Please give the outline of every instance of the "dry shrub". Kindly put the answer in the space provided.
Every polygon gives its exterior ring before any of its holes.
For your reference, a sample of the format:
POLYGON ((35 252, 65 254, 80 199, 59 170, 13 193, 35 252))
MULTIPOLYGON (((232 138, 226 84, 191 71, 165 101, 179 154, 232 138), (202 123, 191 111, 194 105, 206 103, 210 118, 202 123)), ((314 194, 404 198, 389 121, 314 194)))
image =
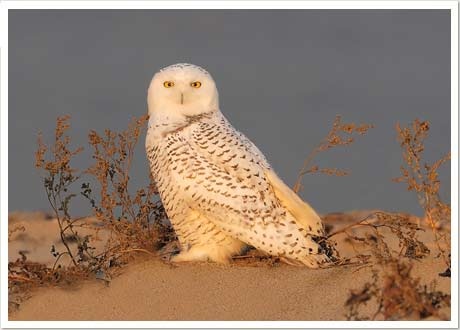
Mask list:
MULTIPOLYGON (((442 320, 449 317, 438 312, 441 307, 450 307, 450 295, 437 291, 435 281, 428 287, 420 283, 420 279, 412 274, 412 269, 415 261, 426 257, 431 252, 424 243, 418 239, 417 232, 423 230, 416 224, 411 222, 407 215, 395 213, 377 212, 373 221, 363 220, 356 224, 351 225, 330 235, 329 238, 338 234, 346 234, 350 244, 359 244, 365 248, 366 253, 359 253, 353 258, 355 262, 361 261, 361 268, 370 268, 372 273, 371 281, 364 283, 363 287, 357 290, 352 290, 345 304, 347 309, 346 316, 348 320, 363 320, 380 318, 386 320, 415 319, 422 319, 432 316, 442 320), (371 317, 362 315, 361 308, 372 300, 378 306, 371 317), (364 230, 360 235, 351 235, 348 230, 364 225, 368 230, 364 230), (398 243, 395 247, 390 245, 391 235, 395 235, 398 239, 398 243)), ((353 264, 349 259, 346 263, 353 264)))
MULTIPOLYGON (((94 131, 89 133, 89 143, 93 150, 94 164, 87 169, 81 171, 71 167, 71 162, 84 148, 70 148, 71 141, 68 131, 70 127, 69 116, 57 117, 54 140, 49 146, 44 143, 40 133, 38 137, 38 148, 35 155, 35 166, 42 170, 44 188, 58 225, 60 238, 66 251, 57 251, 53 245, 50 252, 56 259, 53 267, 28 261, 24 255, 15 261, 9 263, 9 289, 11 306, 16 306, 33 286, 68 283, 90 276, 108 281, 119 266, 123 264, 132 252, 145 252, 153 255, 168 240, 173 240, 172 229, 164 223, 166 217, 152 180, 147 187, 139 189, 132 195, 129 191, 130 169, 135 147, 142 132, 146 125, 148 117, 144 116, 132 120, 127 129, 119 133, 107 130, 101 135, 94 131), (73 218, 70 211, 71 200, 79 195, 84 196, 90 203, 98 222, 89 221, 87 217, 73 218), (102 252, 96 253, 92 243, 98 239, 98 235, 101 230, 108 232, 109 238, 102 252), (82 178, 88 175, 95 179, 98 185, 99 197, 95 197, 89 182, 81 182, 82 178), (69 255, 71 262, 70 266, 60 263, 63 255, 69 255), (82 235, 78 232, 80 228, 90 229, 91 234, 82 235), (70 242, 74 242, 78 245, 76 251, 71 249, 70 242), (79 183, 81 191, 76 191, 79 183)), ((23 230, 19 227, 14 227, 9 230, 9 238, 16 230, 23 230)))
POLYGON ((431 165, 423 161, 422 157, 425 149, 424 144, 426 138, 427 138, 430 125, 428 121, 413 120, 412 126, 401 128, 398 122, 396 127, 400 144, 403 151, 403 159, 405 164, 401 168, 402 176, 393 180, 397 182, 402 182, 406 184, 409 191, 415 191, 417 195, 419 202, 424 212, 425 218, 435 237, 435 243, 441 256, 450 270, 450 259, 449 255, 450 247, 450 232, 451 208, 450 204, 443 202, 440 198, 439 192, 440 186, 439 175, 438 171, 441 165, 450 160, 450 152, 436 161, 431 165), (444 229, 444 232, 439 231, 440 228, 444 229))
POLYGON ((30 290, 40 286, 49 286, 53 285, 66 287, 74 284, 79 280, 88 277, 88 272, 80 267, 61 267, 61 265, 51 268, 43 264, 29 261, 24 253, 20 253, 22 255, 16 261, 8 263, 8 303, 9 313, 17 310, 22 302, 30 297, 30 290))
POLYGON ((110 260, 130 251, 141 251, 149 253, 156 251, 172 239, 172 232, 170 227, 165 225, 163 221, 166 217, 164 209, 157 195, 157 191, 151 176, 149 184, 133 193, 129 191, 130 170, 134 154, 134 149, 142 132, 146 125, 148 117, 147 115, 132 120, 127 129, 119 133, 106 129, 103 136, 94 131, 89 132, 89 143, 93 149, 94 164, 85 171, 97 181, 99 192, 99 198, 95 198, 89 183, 82 184, 82 193, 90 202, 95 215, 100 221, 103 227, 111 232, 104 259, 110 260))
MULTIPOLYGON (((372 273, 372 281, 365 283, 361 289, 352 291, 345 304, 347 308, 347 319, 352 320, 361 320, 370 318, 361 315, 361 307, 373 299, 377 304, 377 309, 370 319, 380 318, 387 320, 410 319, 423 319, 429 317, 447 320, 449 316, 441 314, 440 309, 444 307, 450 307, 450 295, 437 290, 435 280, 429 286, 420 284, 420 279, 414 276, 412 272, 414 261, 423 258, 431 252, 426 245, 417 238, 417 234, 421 229, 418 224, 411 222, 407 215, 384 212, 373 213, 375 220, 371 223, 368 218, 344 228, 328 236, 328 238, 338 234, 346 234, 352 244, 360 243, 368 248, 370 255, 356 255, 357 260, 365 260, 365 267, 371 267, 372 273), (363 236, 351 235, 349 230, 359 226, 367 226, 372 229, 363 236), (397 249, 389 245, 388 235, 396 235, 399 243, 397 249), (384 230, 390 230, 385 235, 384 230)), ((422 165, 422 155, 424 148, 424 143, 429 127, 428 123, 415 120, 410 128, 402 128, 397 124, 398 138, 402 146, 405 165, 401 167, 402 177, 394 180, 400 182, 406 182, 409 190, 416 191, 428 223, 434 234, 436 246, 450 270, 450 262, 448 252, 450 248, 449 234, 438 231, 441 226, 450 223, 450 205, 442 202, 439 197, 438 167, 449 159, 450 155, 445 156, 431 165, 426 164, 422 165)))
MULTIPOLYGON (((358 269, 371 268, 372 280, 365 283, 361 289, 352 291, 345 304, 347 309, 346 317, 350 320, 374 319, 379 318, 386 320, 411 319, 422 319, 431 316, 440 319, 449 318, 439 312, 440 308, 450 306, 450 295, 437 291, 435 281, 428 286, 420 284, 420 279, 413 276, 412 272, 414 260, 425 258, 431 251, 418 237, 418 233, 423 230, 418 224, 413 222, 410 215, 402 213, 393 213, 377 211, 359 221, 327 235, 318 242, 333 261, 331 266, 350 265, 359 265, 358 269), (356 254, 351 258, 342 258, 336 248, 338 243, 332 238, 337 235, 346 235, 345 241, 351 244, 356 254), (372 316, 363 316, 361 307, 373 300, 378 307, 372 316), (353 233, 360 227, 360 234, 353 233), (398 243, 389 244, 394 241, 398 243)), ((435 243, 444 259, 448 260, 446 256, 450 249, 449 234, 440 232, 438 228, 444 228, 450 221, 450 205, 442 202, 439 197, 440 183, 438 179, 438 168, 450 158, 450 153, 431 165, 422 162, 421 156, 424 149, 424 140, 429 129, 429 123, 415 120, 410 128, 402 128, 397 124, 398 138, 402 148, 405 165, 401 167, 402 177, 394 181, 407 183, 408 189, 416 191, 421 205, 425 212, 425 217, 435 235, 435 243)), ((341 176, 349 172, 334 168, 320 168, 316 165, 312 165, 313 158, 319 153, 338 146, 346 146, 354 142, 353 134, 364 135, 373 125, 365 124, 359 125, 342 123, 341 117, 337 116, 329 133, 306 159, 300 171, 294 189, 295 193, 300 190, 302 177, 309 173, 320 173, 341 176)), ((450 271, 450 260, 447 264, 450 271)))
POLYGON ((336 115, 336 116, 331 129, 327 135, 311 153, 306 158, 297 178, 293 188, 294 192, 298 193, 302 188, 301 182, 304 174, 319 173, 330 175, 341 176, 349 175, 349 171, 333 168, 321 168, 317 165, 312 165, 313 159, 320 153, 339 146, 347 146, 353 143, 356 135, 365 135, 369 129, 374 127, 373 125, 365 124, 357 125, 353 123, 343 123, 340 115, 336 115))
POLYGON ((56 258, 56 265, 61 255, 68 254, 71 258, 74 266, 96 274, 104 279, 109 268, 120 264, 122 258, 130 252, 140 251, 152 254, 161 246, 162 242, 171 232, 163 222, 166 217, 164 210, 159 200, 155 186, 151 177, 148 185, 131 194, 129 190, 131 165, 133 160, 135 148, 148 120, 148 115, 131 120, 127 129, 119 133, 106 129, 103 136, 92 130, 87 137, 92 150, 92 158, 95 162, 85 170, 79 171, 70 166, 71 159, 84 149, 70 150, 70 138, 67 134, 69 127, 69 115, 57 119, 54 143, 49 147, 45 145, 39 135, 36 157, 36 166, 45 172, 44 184, 50 203, 58 221, 61 239, 66 248, 66 252, 59 252, 52 247, 51 252, 56 258), (88 200, 98 221, 96 225, 89 223, 86 218, 72 218, 69 210, 70 200, 78 195, 68 192, 71 185, 78 181, 80 182, 85 175, 94 179, 99 193, 97 198, 89 182, 82 182, 80 194, 88 200), (91 245, 92 240, 97 239, 98 233, 103 230, 109 233, 105 250, 95 255, 94 249, 91 245), (80 227, 91 228, 95 234, 82 236, 76 231, 80 227), (68 243, 69 239, 77 242, 77 255, 73 255, 68 243), (45 161, 45 155, 50 152, 50 159, 45 161))
POLYGON ((450 306, 450 295, 441 292, 436 290, 436 282, 431 282, 429 286, 420 284, 420 279, 413 277, 412 272, 413 264, 398 258, 385 259, 380 268, 372 268, 372 277, 371 281, 365 283, 361 289, 351 291, 349 296, 345 303, 347 310, 346 316, 348 320, 375 320, 379 318, 385 320, 418 320, 430 317, 434 317, 444 320, 448 319, 448 316, 441 313, 441 308, 450 306), (362 316, 360 308, 372 301, 376 302, 377 307, 372 316, 362 316))
POLYGON ((73 168, 70 163, 72 158, 78 154, 84 149, 80 147, 74 150, 70 150, 70 137, 66 134, 70 126, 68 122, 70 118, 69 116, 57 117, 54 144, 49 147, 44 144, 40 133, 38 137, 38 148, 35 155, 35 164, 36 168, 43 169, 45 174, 43 178, 44 186, 48 199, 58 223, 60 231, 60 237, 66 249, 67 250, 58 254, 57 259, 66 254, 69 256, 74 266, 77 266, 77 259, 73 254, 68 244, 67 236, 78 237, 75 233, 74 228, 76 225, 69 212, 69 205, 72 198, 76 197, 76 193, 69 193, 70 186, 80 178, 80 174, 77 169, 73 168), (48 152, 52 155, 51 159, 46 160, 45 156, 48 152))
MULTIPOLYGON (((388 258, 393 256, 400 257, 405 257, 411 259, 421 259, 427 256, 431 252, 423 242, 419 240, 417 233, 424 230, 411 221, 410 215, 403 213, 394 213, 378 211, 372 213, 362 220, 345 227, 332 233, 327 236, 328 241, 333 242, 332 237, 341 234, 346 234, 348 243, 353 244, 367 245, 370 249, 367 249, 372 253, 367 255, 359 254, 354 257, 360 260, 369 260, 372 254, 377 255, 382 259, 388 258), (391 248, 385 241, 385 234, 394 235, 399 245, 391 248), (366 227, 362 231, 366 236, 351 235, 350 230, 354 229, 359 227, 366 227), (376 245, 373 243, 379 239, 380 244, 376 245)), ((348 263, 352 260, 342 260, 348 263)))
POLYGON ((390 320, 418 320, 430 317, 446 320, 448 316, 441 313, 440 309, 444 307, 450 307, 450 296, 436 289, 436 282, 432 281, 429 286, 420 284, 420 279, 412 274, 413 260, 425 257, 429 252, 425 245, 416 239, 406 237, 398 232, 399 244, 403 249, 399 253, 391 248, 387 242, 387 237, 380 232, 381 225, 375 225, 373 234, 368 233, 361 237, 353 238, 365 243, 370 249, 372 260, 368 267, 371 267, 372 277, 371 281, 365 283, 361 289, 351 291, 345 305, 347 309, 346 316, 348 320, 373 320, 377 319, 390 320), (373 300, 377 306, 372 316, 362 316, 361 308, 373 300), (414 250, 413 246, 419 247, 414 250))
MULTIPOLYGON (((336 168, 323 168, 313 164, 314 158, 320 153, 341 146, 348 146, 355 142, 356 136, 363 136, 374 126, 366 123, 358 125, 354 123, 343 123, 341 115, 336 115, 334 121, 330 130, 326 136, 306 158, 299 172, 295 183, 292 190, 297 193, 302 189, 302 180, 304 175, 309 174, 322 174, 338 176, 345 176, 349 174, 349 171, 343 170, 336 168)), ((317 242, 321 247, 324 252, 330 259, 334 265, 339 265, 348 264, 352 261, 341 258, 339 252, 336 248, 337 244, 335 241, 329 240, 327 237, 317 238, 317 242)))

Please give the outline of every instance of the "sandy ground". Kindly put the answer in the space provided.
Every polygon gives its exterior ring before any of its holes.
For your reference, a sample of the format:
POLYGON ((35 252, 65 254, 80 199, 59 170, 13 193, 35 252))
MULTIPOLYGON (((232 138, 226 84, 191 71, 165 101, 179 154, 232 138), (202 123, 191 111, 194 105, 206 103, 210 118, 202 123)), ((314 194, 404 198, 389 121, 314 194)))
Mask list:
MULTIPOLYGON (((358 270, 354 265, 315 270, 282 264, 269 265, 265 262, 252 262, 247 259, 240 259, 229 265, 220 265, 205 263, 192 263, 173 265, 142 255, 128 265, 107 285, 102 280, 91 280, 66 288, 40 288, 33 291, 30 298, 21 303, 18 310, 9 315, 10 320, 282 320, 344 320, 346 311, 344 304, 351 290, 359 288, 371 277, 369 269, 358 270)), ((52 263, 54 258, 49 254, 50 244, 58 244, 55 221, 35 215, 20 219, 17 214, 10 223, 25 225, 26 231, 14 233, 18 236, 10 244, 10 260, 14 260, 19 250, 27 250, 28 259, 52 263)), ((415 264, 414 274, 420 277, 423 284, 436 279, 439 290, 450 293, 450 278, 436 276, 446 269, 440 258, 429 257, 415 264)), ((327 223, 335 228, 339 222, 342 226, 365 213, 355 213, 351 215, 337 214, 329 216, 327 223)), ((366 308, 369 314, 375 309, 375 305, 369 304, 366 308)), ((352 253, 343 245, 341 253, 352 253)))

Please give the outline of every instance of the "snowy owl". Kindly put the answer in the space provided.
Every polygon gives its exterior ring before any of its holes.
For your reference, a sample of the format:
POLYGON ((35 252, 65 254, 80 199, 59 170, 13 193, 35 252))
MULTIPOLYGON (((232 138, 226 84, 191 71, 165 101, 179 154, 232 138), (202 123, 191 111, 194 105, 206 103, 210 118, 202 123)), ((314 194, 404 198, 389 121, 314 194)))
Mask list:
POLYGON ((162 69, 153 76, 148 91, 149 124, 146 139, 146 151, 152 173, 165 209, 179 240, 181 251, 172 258, 172 262, 191 261, 212 261, 226 264, 231 257, 242 252, 243 248, 250 245, 271 255, 276 256, 287 262, 316 268, 329 260, 316 241, 324 235, 322 223, 317 213, 284 183, 273 170, 260 150, 246 137, 232 126, 220 111, 218 93, 214 80, 208 72, 202 68, 191 64, 175 64, 162 69))

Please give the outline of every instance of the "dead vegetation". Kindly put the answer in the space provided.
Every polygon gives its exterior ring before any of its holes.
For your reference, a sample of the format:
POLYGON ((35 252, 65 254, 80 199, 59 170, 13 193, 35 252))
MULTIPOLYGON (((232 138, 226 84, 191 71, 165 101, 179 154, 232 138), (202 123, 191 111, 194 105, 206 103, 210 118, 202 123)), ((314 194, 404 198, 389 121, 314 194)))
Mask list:
MULTIPOLYGON (((152 179, 147 186, 139 189, 132 194, 129 190, 130 177, 129 173, 135 147, 147 122, 147 116, 133 119, 126 130, 119 133, 107 130, 101 135, 94 131, 89 132, 88 141, 93 150, 94 164, 83 170, 72 167, 71 160, 82 152, 84 148, 70 149, 71 140, 68 131, 70 127, 69 116, 57 117, 54 141, 49 145, 45 144, 40 133, 38 139, 38 146, 35 156, 35 166, 42 171, 43 185, 55 218, 59 227, 59 234, 65 250, 59 252, 54 245, 50 247, 50 253, 56 258, 53 267, 28 261, 24 254, 14 262, 9 263, 9 284, 10 308, 15 308, 31 288, 41 285, 71 284, 77 279, 92 277, 106 281, 110 280, 119 267, 126 262, 131 254, 140 252, 154 255, 161 246, 174 239, 172 231, 164 222, 166 217, 152 179), (70 209, 71 201, 79 196, 88 200, 93 211, 93 215, 98 221, 89 222, 87 217, 77 218, 72 217, 70 209), (92 243, 100 239, 99 234, 102 230, 109 233, 105 248, 100 253, 96 253, 92 243), (71 265, 62 262, 64 256, 69 256, 71 265), (76 250, 70 247, 71 242, 78 244, 76 250), (89 180, 82 183, 83 178, 89 180)), ((16 231, 25 229, 19 226, 13 226, 9 231, 9 238, 16 231)))
POLYGON ((347 310, 346 316, 348 320, 421 320, 429 317, 433 317, 443 320, 450 319, 449 315, 446 315, 441 312, 441 308, 450 306, 450 295, 441 292, 436 289, 436 283, 432 282, 428 285, 422 285, 419 278, 415 278, 412 274, 413 263, 397 258, 390 257, 380 261, 379 266, 382 268, 372 267, 372 280, 365 283, 361 289, 352 291, 345 303, 347 310), (371 316, 362 315, 361 308, 374 299, 378 307, 371 316))
MULTIPOLYGON (((139 252, 160 256, 159 250, 167 244, 174 243, 174 232, 168 224, 152 178, 147 186, 131 192, 129 175, 135 147, 147 121, 147 116, 133 119, 126 130, 118 133, 107 129, 101 134, 91 130, 88 137, 94 163, 84 170, 77 170, 71 166, 71 160, 82 152, 82 148, 70 149, 70 138, 67 134, 70 127, 68 115, 57 119, 54 141, 48 147, 39 135, 36 157, 36 167, 42 170, 44 187, 55 217, 59 225, 59 234, 65 248, 62 252, 52 247, 51 252, 56 259, 53 268, 28 261, 25 255, 8 264, 9 278, 9 305, 13 310, 28 296, 29 289, 43 285, 70 285, 78 279, 92 277, 109 282, 121 265, 125 264, 131 254, 139 252), (79 195, 89 202, 98 224, 89 223, 83 218, 72 218, 70 210, 70 202, 79 195), (101 230, 109 233, 106 245, 102 252, 96 253, 93 244, 101 230), (72 239, 77 245, 77 252, 73 252, 68 243, 72 239), (71 265, 63 264, 61 258, 65 255, 70 257, 71 265), (81 234, 81 228, 90 228, 94 234, 81 234)), ((432 252, 418 237, 418 233, 423 230, 409 215, 400 213, 376 212, 358 222, 329 233, 320 243, 334 261, 334 266, 345 265, 358 265, 358 270, 366 268, 371 270, 372 279, 361 288, 351 292, 346 303, 348 320, 377 319, 391 320, 410 319, 423 319, 431 316, 441 319, 449 318, 440 312, 441 307, 450 306, 450 296, 436 290, 436 284, 424 285, 412 275, 414 261, 422 259, 432 252), (342 234, 357 252, 352 258, 340 257, 335 239, 342 234), (378 307, 372 315, 364 315, 361 308, 373 300, 378 307), (387 242, 390 235, 397 238, 397 247, 387 242)), ((409 190, 415 190, 425 214, 425 219, 433 232, 438 253, 450 271, 450 234, 444 230, 450 223, 450 205, 442 202, 439 197, 438 168, 450 158, 450 153, 430 166, 422 161, 423 143, 429 129, 428 123, 415 120, 411 127, 402 128, 397 124, 398 139, 402 147, 404 164, 401 168, 402 176, 394 180, 406 183, 409 190)), ((335 168, 321 168, 312 162, 318 154, 336 147, 352 145, 356 136, 364 135, 374 126, 366 124, 343 123, 341 117, 337 116, 329 133, 305 160, 293 190, 300 191, 303 176, 312 172, 338 176, 347 175, 348 171, 335 168)), ((278 259, 259 255, 255 250, 245 256, 235 259, 236 263, 248 260, 271 265, 278 265, 278 259)), ((9 238, 14 231, 25 230, 19 226, 10 228, 9 238)))
MULTIPOLYGON (((412 271, 415 261, 426 257, 431 251, 418 237, 418 233, 423 230, 419 223, 414 223, 407 214, 398 214, 386 212, 378 212, 371 215, 373 219, 365 219, 342 229, 328 236, 328 240, 335 235, 344 234, 352 245, 360 244, 367 253, 357 253, 355 259, 363 262, 364 267, 370 267, 372 271, 372 281, 365 283, 362 289, 351 292, 346 304, 348 320, 377 319, 390 320, 435 318, 445 320, 451 317, 440 312, 441 307, 450 307, 450 296, 436 290, 436 281, 427 286, 420 283, 420 279, 413 276, 412 271), (373 299, 378 307, 374 314, 370 316, 361 315, 361 307, 373 299), (368 230, 364 230, 361 235, 350 234, 350 230, 360 226, 366 226, 368 230), (391 246, 388 242, 391 236, 395 235, 399 242, 397 246, 391 246)), ((398 123, 396 128, 403 153, 404 164, 401 168, 402 176, 393 181, 406 183, 408 190, 416 192, 427 222, 433 232, 435 244, 438 250, 438 256, 442 257, 450 274, 450 229, 450 205, 441 201, 439 195, 440 184, 438 168, 450 158, 450 153, 431 165, 423 162, 424 140, 428 136, 429 124, 416 119, 409 127, 401 128, 398 123)))
POLYGON ((433 233, 439 254, 443 259, 449 270, 450 268, 450 230, 445 230, 441 233, 440 229, 446 229, 450 228, 451 214, 451 205, 442 201, 439 194, 440 185, 438 169, 451 158, 450 151, 432 164, 423 161, 423 154, 425 147, 424 142, 427 137, 430 125, 427 121, 413 120, 412 126, 401 128, 398 122, 396 126, 398 137, 403 153, 404 165, 401 166, 401 177, 393 179, 396 182, 401 182, 406 184, 408 190, 416 192, 420 205, 424 212, 424 218, 431 229, 433 233))
POLYGON ((298 193, 302 188, 301 182, 304 175, 315 173, 320 173, 328 175, 343 176, 348 175, 349 171, 336 168, 321 168, 317 165, 312 164, 314 159, 319 153, 341 146, 347 146, 353 143, 357 135, 362 136, 366 134, 368 130, 374 127, 373 125, 365 124, 357 125, 353 123, 343 123, 341 116, 337 115, 335 118, 331 129, 327 135, 309 155, 307 156, 299 173, 293 188, 294 192, 298 193))
POLYGON ((132 120, 127 129, 119 133, 107 129, 102 136, 93 130, 89 134, 89 143, 93 149, 92 156, 94 163, 85 172, 96 180, 98 198, 88 182, 82 184, 82 195, 90 202, 94 215, 100 222, 102 227, 111 233, 104 253, 98 256, 98 264, 106 265, 105 270, 110 264, 117 263, 123 254, 131 252, 143 252, 152 254, 165 244, 170 238, 171 231, 163 222, 166 218, 165 212, 158 196, 157 191, 151 176, 148 185, 133 192, 129 192, 130 174, 131 165, 134 155, 134 149, 142 132, 146 125, 148 117, 147 115, 132 120))
MULTIPOLYGON (((330 233, 331 228, 328 228, 328 235, 323 240, 322 245, 332 256, 333 266, 356 265, 361 269, 370 267, 372 274, 371 281, 365 283, 362 289, 351 291, 345 304, 347 311, 347 320, 392 320, 421 319, 432 317, 443 320, 451 317, 441 313, 439 309, 450 306, 450 296, 436 290, 436 282, 432 282, 429 286, 420 284, 420 279, 412 276, 413 262, 424 258, 432 252, 418 237, 418 232, 425 230, 407 214, 377 211, 372 213, 361 220, 330 233), (351 245, 356 254, 350 258, 341 257, 335 240, 338 235, 344 235, 347 243, 351 245), (372 300, 378 307, 372 315, 366 315, 361 309, 372 300), (394 246, 389 241, 397 241, 398 245, 394 246)), ((424 218, 433 232, 435 244, 439 253, 448 268, 441 276, 450 276, 450 231, 446 229, 450 227, 450 205, 441 201, 439 194, 440 185, 438 171, 441 165, 450 159, 450 152, 431 165, 423 161, 424 142, 428 135, 429 123, 417 119, 408 127, 401 128, 398 122, 396 126, 397 137, 403 152, 403 160, 404 164, 401 168, 401 176, 393 181, 406 183, 408 190, 416 192, 420 204, 425 214, 424 218)), ((320 168, 316 165, 311 165, 315 157, 320 153, 339 146, 348 146, 354 142, 353 134, 364 135, 373 125, 365 124, 343 123, 340 116, 337 116, 329 133, 305 160, 293 189, 297 193, 301 188, 301 180, 305 174, 318 173, 341 176, 347 175, 348 171, 335 168, 320 168)))
POLYGON ((418 237, 417 233, 423 230, 415 223, 410 222, 408 215, 379 212, 371 222, 367 220, 347 227, 342 230, 330 235, 329 237, 340 234, 345 234, 352 245, 360 245, 357 249, 357 255, 353 258, 362 261, 362 268, 370 268, 372 273, 372 280, 365 283, 361 289, 351 291, 345 304, 347 308, 347 320, 374 320, 378 319, 391 320, 423 319, 431 316, 440 319, 448 319, 449 315, 443 315, 439 310, 444 307, 450 307, 450 296, 436 290, 436 282, 432 282, 429 287, 421 284, 420 278, 414 277, 412 270, 415 262, 424 258, 430 254, 430 250, 418 237), (378 306, 371 316, 361 312, 361 308, 372 301, 378 306), (349 230, 358 226, 365 226, 358 236, 349 234, 349 230), (397 237, 397 245, 390 243, 393 234, 397 237))

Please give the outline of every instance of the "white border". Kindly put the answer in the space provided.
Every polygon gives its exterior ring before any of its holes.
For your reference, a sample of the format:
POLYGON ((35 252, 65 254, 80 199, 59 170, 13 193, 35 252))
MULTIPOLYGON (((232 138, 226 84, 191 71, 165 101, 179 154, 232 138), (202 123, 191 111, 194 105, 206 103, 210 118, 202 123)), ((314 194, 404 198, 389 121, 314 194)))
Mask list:
POLYGON ((458 314, 459 310, 458 301, 458 285, 459 281, 458 277, 459 263, 458 265, 459 216, 459 197, 458 193, 459 175, 458 177, 459 170, 458 166, 459 156, 459 133, 458 129, 459 123, 458 111, 459 113, 458 102, 458 29, 458 4, 457 2, 451 12, 451 202, 452 206, 451 221, 451 267, 453 271, 451 279, 451 305, 457 308, 451 307, 451 316, 452 322, 456 324, 456 328, 458 328, 458 314))
MULTIPOLYGON (((1 114, 0 121, 1 161, 1 202, 0 207, 1 223, 1 242, 7 242, 8 222, 8 87, 8 9, 176 9, 180 8, 185 9, 451 9, 451 15, 451 146, 452 150, 451 173, 452 227, 452 276, 451 280, 452 304, 451 321, 347 321, 228 321, 68 321, 9 321, 1 317, 1 328, 8 328, 127 328, 131 327, 142 328, 247 328, 350 328, 432 328, 458 328, 458 239, 458 201, 458 37, 458 3, 454 1, 262 1, 154 1, 54 1, 5 1, 0 4, 1 88, 1 114)), ((1 315, 7 317, 8 313, 7 267, 1 267, 1 315)), ((7 248, 1 248, 1 258, 2 266, 8 259, 7 248)))
MULTIPOLYGON (((1 76, 0 85, 1 90, 0 95, 1 108, 0 109, 0 158, 1 162, 0 171, 0 184, 1 188, 0 193, 0 223, 1 227, 0 232, 0 242, 8 245, 8 156, 8 66, 8 12, 2 5, 0 12, 0 31, 1 35, 0 40, 0 44, 1 50, 0 55, 1 63, 0 72, 1 76)), ((0 243, 0 252, 1 252, 0 263, 0 292, 1 298, 0 309, 0 317, 1 327, 4 327, 3 315, 8 315, 8 269, 5 267, 8 260, 8 252, 7 248, 2 248, 0 243)))
POLYGON ((231 1, 227 0, 217 1, 193 1, 189 0, 169 1, 158 1, 4 1, 2 5, 8 9, 180 9, 284 9, 452 9, 457 8, 457 1, 323 1, 285 0, 287 1, 276 0, 256 1, 252 0, 246 1, 242 0, 238 1, 231 1))

